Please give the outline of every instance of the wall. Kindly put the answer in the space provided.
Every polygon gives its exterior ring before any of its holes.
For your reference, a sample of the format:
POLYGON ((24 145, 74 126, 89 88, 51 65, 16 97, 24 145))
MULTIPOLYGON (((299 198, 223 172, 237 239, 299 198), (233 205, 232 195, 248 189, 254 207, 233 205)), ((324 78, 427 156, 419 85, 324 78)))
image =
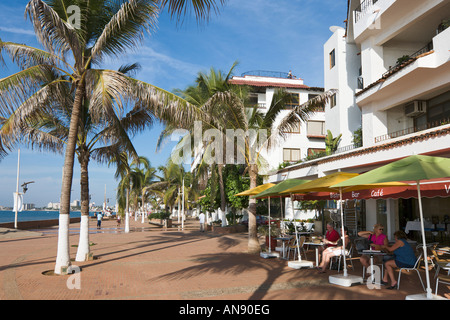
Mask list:
MULTIPOLYGON (((29 221, 18 221, 17 224, 17 228, 21 230, 38 229, 47 228, 57 226, 59 225, 59 221, 58 219, 55 219, 51 220, 29 221)), ((14 228, 14 222, 10 222, 12 223, 0 223, 0 228, 14 228)), ((78 218, 72 218, 70 219, 70 223, 78 223, 82 220, 79 216, 78 218)))

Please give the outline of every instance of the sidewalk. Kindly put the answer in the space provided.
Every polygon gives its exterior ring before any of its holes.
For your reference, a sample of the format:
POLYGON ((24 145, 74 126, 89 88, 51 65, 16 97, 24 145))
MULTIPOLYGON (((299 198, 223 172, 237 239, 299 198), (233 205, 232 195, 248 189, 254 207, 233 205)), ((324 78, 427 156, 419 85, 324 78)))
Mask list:
MULTIPOLYGON (((101 230, 97 230, 95 221, 90 221, 93 261, 72 263, 82 269, 78 275, 80 289, 68 289, 67 280, 72 276, 43 275, 47 271, 53 271, 57 249, 57 228, 30 231, 8 232, 0 229, 0 300, 31 300, 132 300, 136 299, 149 300, 404 300, 406 295, 423 292, 416 273, 404 273, 401 278, 401 290, 370 289, 365 285, 355 285, 349 288, 328 284, 328 275, 338 273, 332 270, 320 275, 315 269, 294 270, 287 266, 287 261, 279 259, 267 259, 247 254, 247 233, 218 235, 211 232, 199 233, 197 220, 187 220, 184 232, 176 228, 166 230, 130 219, 131 233, 123 233, 123 226, 118 230, 115 221, 103 221, 101 230)), ((71 258, 75 258, 78 241, 79 224, 71 224, 70 229, 71 258)), ((349 268, 349 273, 361 275, 361 266, 357 260, 354 271, 349 268)), ((440 295, 449 294, 449 287, 440 284, 440 295)), ((308 253, 308 260, 315 261, 315 252, 312 248, 308 253)), ((434 270, 430 272, 433 292, 435 287, 434 270)), ((425 276, 422 269, 422 280, 425 276)))

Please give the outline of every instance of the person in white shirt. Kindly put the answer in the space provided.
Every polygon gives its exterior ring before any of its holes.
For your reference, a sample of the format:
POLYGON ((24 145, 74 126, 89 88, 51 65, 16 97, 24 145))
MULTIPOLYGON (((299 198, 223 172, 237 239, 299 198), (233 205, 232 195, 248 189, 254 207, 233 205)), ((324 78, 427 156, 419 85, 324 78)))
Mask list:
POLYGON ((204 225, 205 227, 205 215, 202 211, 199 216, 200 228, 200 232, 204 232, 205 230, 204 225))

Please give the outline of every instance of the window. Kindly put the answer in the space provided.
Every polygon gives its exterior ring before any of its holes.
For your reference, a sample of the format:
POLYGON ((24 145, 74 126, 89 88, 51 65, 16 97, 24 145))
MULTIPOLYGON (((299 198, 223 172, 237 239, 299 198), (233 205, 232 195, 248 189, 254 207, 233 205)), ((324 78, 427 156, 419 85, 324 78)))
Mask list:
POLYGON ((337 102, 337 100, 336 93, 332 95, 330 99, 330 108, 332 108, 336 106, 337 102))
POLYGON ((439 125, 442 123, 447 123, 450 119, 450 92, 447 92, 428 101, 428 122, 433 126, 439 125))
POLYGON ((300 157, 300 149, 288 148, 284 148, 283 151, 283 162, 296 162, 301 160, 300 157))
POLYGON ((299 134, 300 132, 300 121, 295 122, 292 126, 292 128, 288 129, 288 131, 283 132, 286 133, 294 133, 299 134))
POLYGON ((332 69, 335 65, 335 51, 334 49, 330 52, 329 56, 330 62, 330 69, 332 69))
POLYGON ((326 134, 325 131, 325 122, 323 121, 308 121, 307 126, 307 136, 309 137, 324 138, 326 134))
MULTIPOLYGON (((319 105, 321 106, 316 107, 314 111, 317 112, 324 112, 325 110, 325 109, 324 105, 319 105)), ((314 99, 314 98, 318 96, 318 94, 308 94, 308 100, 314 99)))
POLYGON ((289 93, 289 94, 291 97, 291 102, 286 105, 285 109, 291 109, 295 108, 295 107, 300 105, 300 98, 298 93, 289 93))

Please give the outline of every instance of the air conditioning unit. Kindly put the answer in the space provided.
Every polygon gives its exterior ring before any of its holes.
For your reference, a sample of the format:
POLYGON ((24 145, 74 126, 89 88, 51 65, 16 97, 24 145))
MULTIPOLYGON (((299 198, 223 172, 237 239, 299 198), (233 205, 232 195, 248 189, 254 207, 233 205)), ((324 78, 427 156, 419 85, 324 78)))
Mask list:
POLYGON ((426 113, 426 101, 421 101, 417 100, 409 103, 405 106, 405 115, 409 117, 415 117, 420 115, 426 113))

